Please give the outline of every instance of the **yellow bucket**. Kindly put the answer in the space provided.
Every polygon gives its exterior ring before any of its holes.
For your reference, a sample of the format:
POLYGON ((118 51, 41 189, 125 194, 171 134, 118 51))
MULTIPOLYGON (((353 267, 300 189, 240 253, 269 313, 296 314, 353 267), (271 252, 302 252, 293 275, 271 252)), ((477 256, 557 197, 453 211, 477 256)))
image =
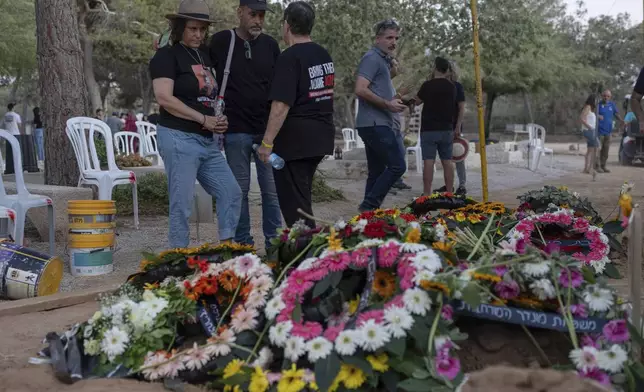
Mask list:
POLYGON ((96 276, 113 272, 113 252, 115 237, 113 233, 109 234, 96 234, 92 235, 82 234, 69 234, 69 240, 70 268, 73 276, 96 276))
POLYGON ((0 298, 15 300, 50 295, 58 292, 63 273, 63 261, 59 258, 46 255, 10 242, 0 242, 0 298))
POLYGON ((116 226, 116 209, 114 200, 73 200, 68 202, 69 230, 70 234, 113 234, 116 226))

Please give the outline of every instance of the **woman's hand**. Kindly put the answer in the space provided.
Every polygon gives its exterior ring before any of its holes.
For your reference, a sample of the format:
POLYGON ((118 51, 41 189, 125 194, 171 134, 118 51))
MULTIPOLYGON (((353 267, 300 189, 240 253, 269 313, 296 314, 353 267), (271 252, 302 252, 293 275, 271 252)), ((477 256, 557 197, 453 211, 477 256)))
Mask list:
POLYGON ((216 123, 215 127, 213 128, 213 132, 218 133, 224 133, 227 131, 228 127, 228 122, 227 117, 222 115, 223 116, 215 117, 216 123))
POLYGON ((208 130, 214 132, 215 129, 218 123, 217 118, 213 116, 204 116, 204 121, 202 124, 203 128, 208 130))

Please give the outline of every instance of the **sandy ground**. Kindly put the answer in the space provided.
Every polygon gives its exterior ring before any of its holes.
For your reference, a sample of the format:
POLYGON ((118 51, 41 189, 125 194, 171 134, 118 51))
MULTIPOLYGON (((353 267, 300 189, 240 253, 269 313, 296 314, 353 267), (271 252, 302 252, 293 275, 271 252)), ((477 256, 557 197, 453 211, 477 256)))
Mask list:
MULTIPOLYGON (((54 379, 48 366, 36 366, 27 363, 28 358, 35 355, 40 348, 43 337, 48 331, 61 331, 71 324, 88 318, 96 309, 96 303, 88 303, 77 306, 46 312, 0 318, 0 381, 0 391, 80 391, 95 392, 127 389, 134 392, 163 390, 162 386, 122 380, 95 380, 80 382, 70 387, 59 383, 54 379)), ((603 216, 611 214, 616 204, 619 188, 624 181, 635 182, 634 201, 641 203, 644 199, 644 185, 637 184, 644 173, 644 168, 618 166, 614 153, 609 164, 612 173, 599 175, 594 183, 590 176, 582 174, 583 157, 557 154, 555 158, 554 170, 544 165, 538 173, 533 173, 524 168, 507 165, 489 165, 489 178, 490 200, 501 201, 511 206, 516 206, 516 196, 521 193, 545 185, 565 185, 584 196, 588 196, 603 216)), ((66 291, 121 282, 137 269, 141 251, 157 252, 166 248, 167 219, 163 218, 143 218, 140 230, 133 230, 130 220, 121 219, 118 230, 117 249, 115 253, 115 272, 109 275, 92 278, 72 278, 66 270, 62 288, 66 291)), ((347 201, 319 204, 314 206, 315 215, 323 220, 347 219, 354 215, 363 193, 364 182, 330 180, 330 185, 342 189, 347 201)), ((404 180, 414 188, 410 191, 403 191, 386 199, 384 207, 403 206, 422 191, 422 178, 417 173, 409 173, 404 180)), ((252 230, 256 243, 262 244, 260 199, 256 189, 251 194, 252 230)), ((468 174, 468 189, 473 197, 480 198, 481 182, 479 173, 471 170, 468 174)), ((201 241, 216 240, 216 224, 201 224, 201 241)), ((48 244, 32 241, 30 247, 46 250, 48 244)), ((621 292, 626 290, 625 282, 615 282, 621 292)), ((64 245, 56 249, 61 256, 66 257, 64 245)), ((192 230, 192 240, 196 243, 194 224, 192 230)), ((442 180, 438 178, 435 187, 442 185, 442 180)))

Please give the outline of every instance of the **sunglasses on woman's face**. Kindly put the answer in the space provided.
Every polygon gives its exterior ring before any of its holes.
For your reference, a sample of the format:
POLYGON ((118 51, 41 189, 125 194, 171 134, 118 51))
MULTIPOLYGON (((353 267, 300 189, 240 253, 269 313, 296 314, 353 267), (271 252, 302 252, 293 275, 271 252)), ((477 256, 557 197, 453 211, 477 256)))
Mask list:
POLYGON ((245 56, 247 60, 251 60, 252 59, 252 55, 250 43, 248 41, 244 41, 245 52, 245 56))

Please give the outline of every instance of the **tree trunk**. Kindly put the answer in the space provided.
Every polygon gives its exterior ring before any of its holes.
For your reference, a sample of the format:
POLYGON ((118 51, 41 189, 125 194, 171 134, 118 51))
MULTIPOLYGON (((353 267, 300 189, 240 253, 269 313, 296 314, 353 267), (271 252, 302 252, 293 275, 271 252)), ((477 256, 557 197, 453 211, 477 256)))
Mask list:
POLYGON ((86 28, 82 22, 79 22, 79 32, 80 40, 83 50, 84 61, 83 62, 84 67, 83 68, 88 93, 91 106, 92 115, 97 108, 102 108, 101 90, 99 85, 96 80, 94 73, 92 55, 93 57, 93 43, 91 38, 87 32, 86 28))
POLYGON ((36 1, 37 53, 39 72, 39 88, 42 99, 42 109, 45 131, 45 183, 50 185, 77 186, 79 175, 77 163, 73 148, 66 135, 66 120, 72 117, 87 115, 90 111, 83 69, 83 53, 81 49, 75 0, 49 0, 45 1, 36 1))
POLYGON ((150 73, 147 65, 139 65, 139 80, 141 93, 142 103, 142 111, 144 115, 148 115, 150 113, 150 109, 152 101, 153 92, 152 81, 150 73))
POLYGON ((17 94, 22 74, 22 70, 18 70, 15 79, 12 84, 8 99, 8 103, 15 103, 16 101, 17 94))
POLYGON ((530 100, 530 96, 528 92, 524 90, 523 95, 524 103, 526 112, 528 119, 527 123, 534 123, 534 118, 530 100))
POLYGON ((491 122, 493 106, 494 102, 497 97, 497 93, 491 92, 487 94, 486 98, 485 115, 485 137, 486 141, 489 139, 491 126, 491 122))
MULTIPOLYGON (((110 85, 110 81, 106 81, 103 86, 100 87, 100 92, 101 98, 102 108, 107 108, 107 97, 109 93, 111 88, 110 85)), ((108 112, 104 114, 108 115, 108 112)))

